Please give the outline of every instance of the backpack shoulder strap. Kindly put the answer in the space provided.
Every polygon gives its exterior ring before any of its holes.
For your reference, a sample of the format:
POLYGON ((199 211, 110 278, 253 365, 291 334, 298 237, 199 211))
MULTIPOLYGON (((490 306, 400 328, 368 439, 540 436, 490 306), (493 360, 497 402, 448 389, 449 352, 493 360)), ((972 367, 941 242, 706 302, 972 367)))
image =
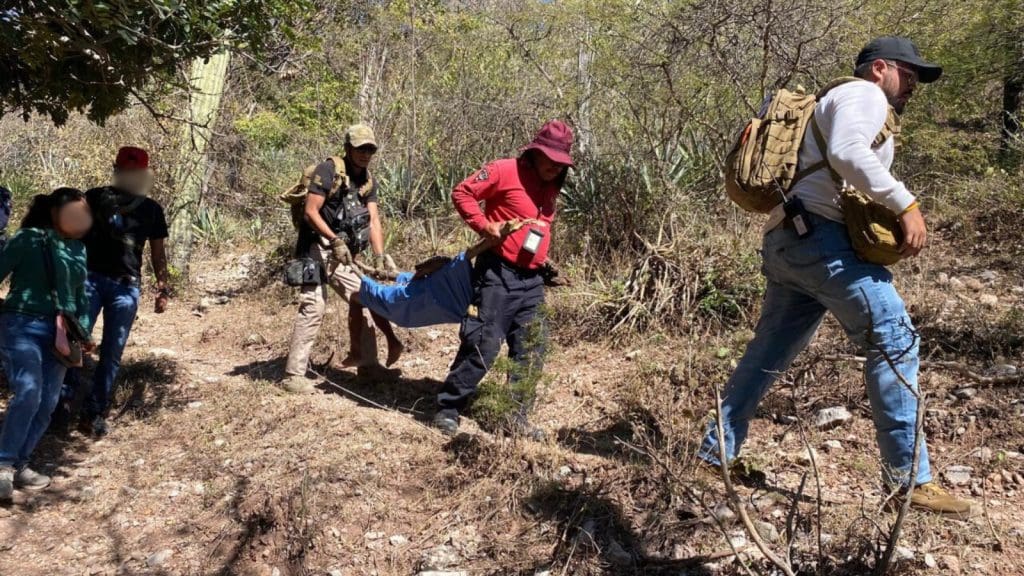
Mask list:
MULTIPOLYGON (((834 182, 841 187, 842 179, 832 167, 828 159, 826 140, 814 114, 812 113, 810 124, 813 137, 822 155, 822 159, 800 170, 794 177, 790 188, 805 177, 823 168, 828 168, 834 182)), ((898 137, 900 130, 898 116, 889 105, 888 116, 885 124, 873 142, 872 147, 880 146, 889 136, 898 137)), ((816 99, 820 101, 828 92, 837 87, 853 82, 866 80, 855 77, 849 76, 834 79, 825 85, 816 95, 816 99)))
POLYGON ((331 160, 334 165, 334 181, 330 191, 331 196, 335 194, 344 186, 346 189, 349 185, 349 179, 347 175, 344 159, 344 156, 331 156, 327 159, 331 160))

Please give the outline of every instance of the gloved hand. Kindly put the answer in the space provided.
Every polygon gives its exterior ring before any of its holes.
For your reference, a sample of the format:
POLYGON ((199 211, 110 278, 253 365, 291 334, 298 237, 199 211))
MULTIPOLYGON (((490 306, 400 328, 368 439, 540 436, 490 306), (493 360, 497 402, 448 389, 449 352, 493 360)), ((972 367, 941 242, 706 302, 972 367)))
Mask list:
POLYGON ((397 265, 391 256, 387 254, 384 254, 384 270, 390 274, 394 274, 396 275, 400 273, 400 271, 397 265))
POLYGON ((391 275, 396 275, 400 272, 396 264, 391 256, 386 254, 374 255, 374 269, 376 273, 384 277, 391 275))
POLYGON ((348 266, 352 264, 352 256, 343 238, 339 236, 335 236, 330 242, 331 253, 334 260, 343 265, 348 266))
POLYGON ((571 286, 571 281, 566 277, 561 276, 557 267, 549 261, 542 265, 540 269, 540 275, 542 276, 545 286, 554 287, 560 287, 571 286))

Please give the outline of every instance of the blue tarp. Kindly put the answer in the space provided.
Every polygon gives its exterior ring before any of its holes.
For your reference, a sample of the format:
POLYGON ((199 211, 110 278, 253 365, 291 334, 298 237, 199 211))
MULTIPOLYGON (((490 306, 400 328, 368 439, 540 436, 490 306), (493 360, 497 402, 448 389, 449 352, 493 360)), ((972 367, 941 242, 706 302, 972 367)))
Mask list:
POLYGON ((471 264, 466 258, 465 253, 461 253, 441 268, 427 277, 413 280, 413 273, 406 272, 399 275, 395 284, 383 284, 363 275, 360 291, 360 302, 371 310, 399 326, 409 328, 461 322, 472 300, 471 264))

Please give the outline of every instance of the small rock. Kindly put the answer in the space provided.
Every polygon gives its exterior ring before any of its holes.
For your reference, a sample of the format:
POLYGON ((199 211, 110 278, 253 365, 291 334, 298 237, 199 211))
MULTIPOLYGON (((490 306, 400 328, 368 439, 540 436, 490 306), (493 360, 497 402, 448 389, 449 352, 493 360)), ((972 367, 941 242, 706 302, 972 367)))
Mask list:
POLYGON ((217 305, 225 305, 230 302, 230 298, 225 295, 219 295, 214 298, 212 302, 217 305))
POLYGON ((175 358, 179 355, 176 351, 166 348, 153 348, 149 350, 149 355, 154 357, 158 359, 171 359, 175 358))
POLYGON ((573 475, 573 469, 566 465, 560 467, 558 473, 560 477, 567 477, 573 475))
POLYGON ((150 555, 146 560, 146 565, 151 568, 162 567, 173 554, 173 551, 169 549, 164 549, 150 555))
POLYGON ((792 415, 780 415, 777 419, 778 423, 784 425, 790 425, 796 423, 798 419, 792 415))
POLYGON ((552 572, 549 570, 541 570, 543 571, 539 571, 535 572, 534 576, 551 576, 552 572))
POLYGON ((896 546, 894 553, 894 559, 898 561, 903 560, 903 561, 912 560, 915 554, 913 550, 907 547, 901 546, 896 546))
POLYGON ((629 352, 625 355, 625 359, 631 361, 636 360, 641 354, 641 350, 637 349, 629 352))
POLYGON ((954 485, 963 486, 970 484, 973 468, 968 466, 953 465, 946 468, 944 475, 947 481, 954 485))
POLYGON ((983 305, 992 307, 998 304, 999 300, 997 296, 993 294, 982 294, 978 299, 979 303, 983 304, 983 305))
POLYGON ((954 291, 958 292, 962 291, 966 288, 964 284, 960 279, 954 277, 949 279, 948 284, 949 288, 950 288, 954 291))
POLYGON ((212 303, 209 298, 203 297, 205 298, 201 298, 195 308, 195 312, 204 313, 211 307, 212 303))
POLYGON ((963 284, 969 289, 973 291, 981 291, 984 287, 984 283, 980 280, 976 278, 971 277, 963 278, 963 284))
POLYGON ((755 521, 755 525, 760 536, 765 540, 769 542, 776 542, 780 540, 780 535, 776 527, 771 523, 763 521, 755 521))
POLYGON ((328 572, 328 576, 344 576, 342 571, 339 569, 333 569, 328 572))
POLYGON ((409 542, 407 538, 402 535, 394 535, 390 537, 389 541, 392 546, 401 546, 406 544, 409 542))
POLYGON ((819 460, 817 452, 814 448, 809 447, 804 450, 796 454, 795 459, 797 463, 807 466, 812 464, 812 460, 815 464, 819 460))
POLYGON ((993 456, 993 449, 986 447, 981 447, 971 452, 971 456, 984 461, 988 461, 992 460, 993 456))
POLYGON ((221 377, 217 376, 207 376, 203 378, 204 383, 214 384, 218 383, 221 381, 221 377))
POLYGON ((927 552, 924 556, 924 562, 927 567, 932 569, 937 568, 938 564, 933 555, 927 552))
POLYGON ((852 419, 852 415, 844 406, 837 406, 833 407, 827 408, 818 411, 815 422, 816 427, 823 430, 834 428, 852 419))
POLYGON ((420 565, 420 570, 431 571, 444 570, 452 567, 460 563, 462 559, 456 550, 451 545, 443 544, 425 551, 421 558, 420 565))
POLYGON ((385 536, 385 532, 376 531, 372 531, 364 534, 364 538, 371 541, 375 540, 379 540, 385 536))
POLYGON ((216 438, 213 443, 215 447, 222 447, 226 444, 226 440, 222 438, 216 438))
POLYGON ((271 576, 281 576, 281 572, 279 568, 278 567, 274 567, 271 571, 271 576))
POLYGON ((194 401, 187 404, 187 407, 191 409, 197 409, 201 407, 202 407, 203 403, 200 401, 194 401))
POLYGON ((252 333, 245 337, 242 343, 243 347, 262 346, 267 344, 267 340, 262 334, 256 333, 252 333))
POLYGON ((442 334, 442 332, 438 330, 429 330, 426 334, 429 340, 434 341, 438 339, 442 334))
POLYGON ((1016 366, 1008 364, 1000 364, 992 367, 989 373, 993 376, 1000 377, 1007 377, 1017 375, 1018 369, 1016 366))
POLYGON ((840 452, 843 447, 840 441, 836 440, 828 440, 823 443, 822 447, 829 453, 840 452))
POLYGON ((957 398, 963 400, 967 400, 974 397, 977 393, 977 389, 973 387, 962 387, 964 388, 959 388, 952 391, 953 395, 957 398))
POLYGON ((950 278, 948 274, 944 272, 940 272, 937 277, 936 283, 941 286, 947 286, 950 282, 950 278))
POLYGON ((991 283, 996 281, 999 275, 994 271, 990 270, 986 270, 979 274, 979 279, 984 282, 991 283))
POLYGON ((712 512, 713 517, 723 524, 727 524, 733 522, 737 519, 737 515, 735 513, 727 504, 723 502, 718 505, 712 512))

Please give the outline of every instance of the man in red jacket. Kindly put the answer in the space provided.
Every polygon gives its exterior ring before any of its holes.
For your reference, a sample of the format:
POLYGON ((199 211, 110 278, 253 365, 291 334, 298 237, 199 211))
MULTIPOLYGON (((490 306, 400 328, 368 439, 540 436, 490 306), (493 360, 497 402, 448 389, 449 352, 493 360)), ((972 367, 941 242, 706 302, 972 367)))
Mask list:
MULTIPOLYGON (((455 187, 452 196, 456 209, 471 228, 483 237, 502 241, 496 247, 478 257, 473 270, 474 298, 460 329, 461 346, 437 399, 438 411, 433 421, 435 426, 448 436, 458 431, 460 413, 468 407, 481 381, 495 360, 503 340, 507 342, 510 358, 516 366, 508 377, 513 383, 523 378, 534 378, 541 372, 545 338, 543 321, 537 314, 544 302, 544 279, 557 195, 573 162, 570 155, 573 139, 572 129, 556 119, 545 124, 531 143, 521 149, 519 157, 492 162, 455 187), (509 221, 527 222, 522 228, 503 237, 502 224, 509 221)), ((527 428, 526 417, 530 398, 517 398, 521 407, 516 423, 519 432, 537 434, 527 428)))

